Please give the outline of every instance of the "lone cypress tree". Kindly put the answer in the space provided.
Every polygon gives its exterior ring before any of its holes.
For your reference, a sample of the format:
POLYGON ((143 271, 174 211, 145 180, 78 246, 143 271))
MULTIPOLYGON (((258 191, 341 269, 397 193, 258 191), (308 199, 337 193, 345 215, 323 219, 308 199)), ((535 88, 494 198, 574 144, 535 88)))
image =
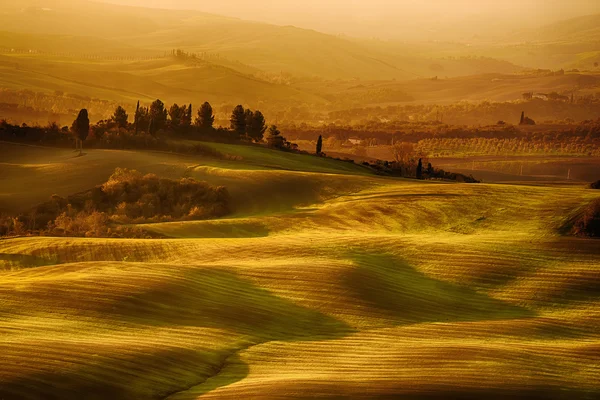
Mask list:
POLYGON ((135 133, 137 136, 138 132, 138 125, 139 113, 140 103, 138 99, 137 104, 134 119, 135 129, 135 133))
POLYGON ((79 154, 82 155, 83 146, 83 142, 87 137, 89 133, 90 124, 89 123, 89 118, 87 109, 81 109, 77 117, 73 123, 71 128, 74 135, 76 139, 76 146, 79 150, 79 154))
POLYGON ((319 135, 316 147, 316 153, 317 155, 321 155, 322 151, 322 137, 323 136, 319 135))
POLYGON ((521 117, 520 119, 520 123, 518 124, 522 125, 524 124, 525 118, 525 113, 526 112, 522 111, 521 117))
POLYGON ((422 161, 421 157, 418 161, 418 163, 416 171, 416 178, 418 179, 422 179, 422 172, 423 168, 422 161))

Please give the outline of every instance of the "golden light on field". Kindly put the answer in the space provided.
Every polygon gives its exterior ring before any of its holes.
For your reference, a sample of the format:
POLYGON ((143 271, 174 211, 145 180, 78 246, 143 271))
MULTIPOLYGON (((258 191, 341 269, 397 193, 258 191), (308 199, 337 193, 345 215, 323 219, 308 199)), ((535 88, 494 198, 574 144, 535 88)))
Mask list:
MULTIPOLYGON (((192 160, 163 154, 127 156, 130 165, 158 172, 166 170, 240 188, 233 199, 250 201, 232 217, 216 221, 180 222, 150 225, 146 228, 180 239, 143 240, 125 239, 26 238, 0 241, 2 310, 0 340, 5 366, 0 373, 0 392, 7 398, 38 398, 49 389, 62 398, 76 398, 78 393, 94 393, 97 398, 302 398, 330 395, 364 397, 404 395, 422 397, 438 394, 543 397, 553 398, 559 392, 578 399, 596 391, 600 376, 595 364, 599 349, 597 299, 592 289, 599 283, 600 249, 595 240, 560 237, 554 232, 574 207, 598 197, 593 191, 575 188, 429 183, 355 175, 353 171, 305 172, 262 170, 258 168, 267 154, 247 152, 243 168, 197 167, 192 160), (247 196, 246 190, 255 187, 263 196, 247 196)), ((119 152, 95 150, 89 154, 99 177, 126 160, 119 152)), ((34 151, 50 164, 67 163, 75 167, 79 161, 63 154, 36 149, 14 148, 13 159, 34 151)), ((89 181, 84 170, 69 183, 86 188, 89 181)), ((57 172, 45 166, 36 176, 40 183, 57 172)), ((299 157, 293 167, 300 169, 309 158, 299 157)), ((19 181, 17 173, 4 184, 12 185, 19 181)), ((325 170, 337 164, 322 164, 325 170)))
POLYGON ((600 400, 600 85, 600 0, 215 0, 0 0, 0 400, 390 399, 600 400))

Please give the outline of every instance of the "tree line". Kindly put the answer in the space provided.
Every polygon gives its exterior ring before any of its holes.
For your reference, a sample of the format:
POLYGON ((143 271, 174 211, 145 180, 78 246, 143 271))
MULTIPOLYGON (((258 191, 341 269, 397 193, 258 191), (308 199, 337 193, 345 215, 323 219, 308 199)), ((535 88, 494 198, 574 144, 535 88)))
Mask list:
POLYGON ((159 98, 146 107, 140 105, 139 100, 132 118, 122 106, 117 106, 111 117, 94 125, 90 126, 87 110, 82 109, 72 125, 70 131, 74 136, 79 149, 89 134, 93 134, 96 140, 112 133, 126 133, 131 135, 140 136, 148 135, 152 137, 168 135, 176 135, 185 138, 230 142, 239 141, 258 143, 265 143, 271 147, 284 150, 296 150, 297 146, 285 139, 276 125, 268 125, 264 115, 260 110, 252 110, 239 105, 232 110, 230 117, 230 124, 228 128, 215 127, 215 116, 210 102, 204 102, 197 110, 194 117, 192 104, 179 105, 175 103, 168 108, 159 98))

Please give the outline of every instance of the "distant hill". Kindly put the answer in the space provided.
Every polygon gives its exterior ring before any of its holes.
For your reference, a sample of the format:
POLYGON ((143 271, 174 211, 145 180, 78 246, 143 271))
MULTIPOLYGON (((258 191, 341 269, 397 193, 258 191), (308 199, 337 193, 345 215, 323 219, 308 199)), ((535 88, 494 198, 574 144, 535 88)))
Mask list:
POLYGON ((147 60, 119 61, 47 56, 42 57, 26 54, 0 55, 0 87, 15 89, 27 89, 35 91, 51 93, 57 91, 83 96, 122 102, 134 102, 139 99, 147 102, 159 98, 171 102, 197 102, 210 101, 219 104, 224 102, 257 104, 261 101, 280 102, 284 104, 306 103, 317 104, 325 101, 320 97, 300 91, 290 86, 274 84, 224 66, 202 61, 192 63, 170 57, 147 60))
POLYGON ((556 22, 528 32, 526 32, 527 39, 531 41, 548 42, 576 41, 591 42, 600 40, 600 14, 593 14, 564 20, 556 22))
POLYGON ((376 45, 372 42, 355 40, 290 26, 280 26, 254 22, 193 11, 164 10, 67 0, 25 0, 18 6, 5 7, 0 13, 3 22, 0 46, 11 48, 17 46, 45 51, 69 51, 88 54, 116 54, 137 55, 160 54, 178 47, 188 52, 208 54, 220 60, 235 61, 270 74, 289 74, 299 77, 316 77, 324 79, 409 79, 437 74, 430 66, 439 64, 445 76, 467 75, 472 73, 513 72, 520 68, 505 62, 480 63, 474 67, 473 62, 438 60, 433 57, 414 54, 405 47, 388 44, 376 45))

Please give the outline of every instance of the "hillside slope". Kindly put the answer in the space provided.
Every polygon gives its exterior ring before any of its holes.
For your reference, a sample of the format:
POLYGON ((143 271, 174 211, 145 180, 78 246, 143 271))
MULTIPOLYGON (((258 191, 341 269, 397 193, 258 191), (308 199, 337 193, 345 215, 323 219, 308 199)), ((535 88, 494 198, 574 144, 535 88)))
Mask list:
POLYGON ((289 159, 283 152, 279 161, 265 153, 223 147, 219 150, 246 154, 246 159, 228 162, 158 153, 96 152, 72 160, 49 148, 12 147, 5 162, 13 166, 8 176, 14 194, 24 201, 39 192, 25 190, 51 181, 55 185, 87 184, 116 164, 172 177, 187 176, 224 182, 245 208, 228 219, 149 225, 145 227, 178 239, 142 240, 51 238, 16 238, 0 241, 0 349, 6 362, 0 373, 0 397, 11 399, 61 398, 119 399, 360 398, 504 398, 586 399, 600 396, 600 373, 596 365, 600 347, 598 301, 600 249, 596 240, 561 237, 556 230, 578 207, 600 196, 594 191, 576 187, 540 187, 497 185, 463 185, 365 176, 341 163, 313 167, 312 172, 301 171, 317 158, 289 159), (61 168, 60 174, 38 173, 61 168), (32 166, 33 157, 44 161, 32 166))
POLYGON ((106 100, 135 103, 138 99, 149 103, 157 98, 172 102, 200 104, 207 100, 217 104, 226 103, 245 102, 257 104, 261 101, 278 101, 285 104, 308 103, 315 104, 324 103, 323 99, 287 86, 271 83, 220 65, 204 61, 191 63, 171 58, 162 58, 151 60, 129 61, 114 61, 87 59, 75 59, 67 57, 11 54, 12 55, 0 55, 0 87, 14 89, 25 89, 40 92, 53 93, 57 91, 106 100))

